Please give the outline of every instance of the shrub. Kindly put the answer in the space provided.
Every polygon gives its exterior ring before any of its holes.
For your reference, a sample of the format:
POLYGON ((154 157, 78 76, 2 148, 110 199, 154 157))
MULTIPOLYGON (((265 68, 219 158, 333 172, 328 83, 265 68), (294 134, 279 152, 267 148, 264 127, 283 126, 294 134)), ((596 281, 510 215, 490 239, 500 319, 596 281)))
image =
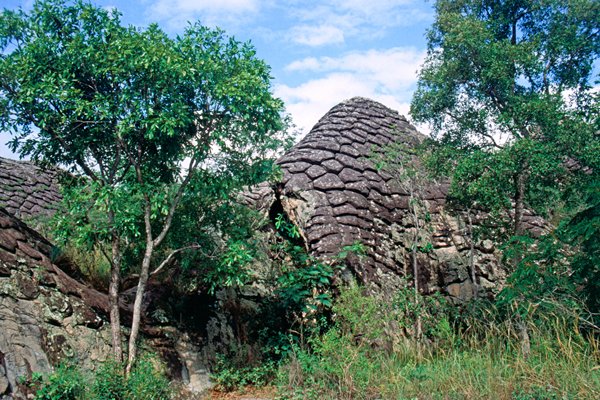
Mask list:
POLYGON ((531 351, 527 357, 522 354, 519 334, 509 314, 498 311, 493 304, 454 311, 454 317, 444 310, 444 303, 434 298, 415 299, 412 290, 400 291, 394 301, 368 296, 363 288, 344 289, 333 306, 334 315, 333 326, 324 333, 310 337, 310 347, 295 346, 278 371, 277 383, 284 399, 371 399, 394 398, 453 399, 600 399, 600 371, 597 366, 600 359, 600 345, 593 336, 583 336, 571 319, 565 319, 562 314, 529 313, 537 320, 526 320, 531 340, 531 351), (419 339, 413 329, 418 314, 422 317, 423 336, 419 339))
POLYGON ((140 359, 128 377, 124 377, 124 365, 111 361, 107 361, 99 365, 96 371, 83 371, 74 366, 60 365, 56 369, 46 380, 41 382, 40 386, 35 395, 35 400, 167 400, 171 398, 169 382, 160 369, 156 361, 151 356, 145 356, 140 359))
POLYGON ((49 376, 45 382, 42 382, 41 386, 38 390, 35 397, 36 400, 76 400, 81 398, 84 392, 85 385, 83 376, 79 370, 76 367, 68 365, 61 365, 56 368, 54 373, 49 376))

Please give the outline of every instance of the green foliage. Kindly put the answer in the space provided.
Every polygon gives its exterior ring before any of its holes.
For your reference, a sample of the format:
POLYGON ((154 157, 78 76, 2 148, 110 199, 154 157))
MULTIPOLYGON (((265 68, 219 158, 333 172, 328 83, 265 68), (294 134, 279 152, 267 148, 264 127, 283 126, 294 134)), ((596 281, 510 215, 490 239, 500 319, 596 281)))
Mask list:
MULTIPOLYGON (((332 262, 322 262, 309 255, 306 249, 296 242, 300 237, 299 229, 282 213, 276 215, 274 223, 279 235, 281 236, 274 249, 277 256, 282 262, 281 273, 277 279, 276 295, 282 308, 287 310, 289 314, 311 313, 331 307, 331 297, 330 288, 336 267, 332 262)), ((360 243, 343 249, 340 255, 344 258, 353 251, 361 251, 360 243)))
POLYGON ((436 160, 446 159, 439 166, 452 177, 451 195, 463 205, 475 205, 491 211, 510 210, 518 197, 524 197, 527 206, 546 216, 554 215, 565 189, 573 181, 564 166, 565 158, 575 159, 589 167, 597 166, 597 157, 589 155, 592 149, 598 149, 597 124, 597 98, 590 86, 593 76, 593 65, 600 52, 600 44, 597 21, 599 10, 597 3, 592 1, 569 2, 560 0, 542 2, 528 1, 507 3, 439 0, 436 4, 436 21, 428 34, 428 54, 411 107, 411 113, 417 121, 431 123, 434 132, 436 160), (525 193, 518 193, 517 176, 525 177, 525 193))
POLYGON ((110 361, 103 363, 93 372, 83 371, 73 365, 61 365, 44 381, 38 382, 39 388, 35 395, 35 400, 166 400, 171 398, 169 381, 158 368, 158 364, 150 357, 146 356, 140 360, 127 379, 123 374, 123 366, 110 361))
POLYGON ((279 212, 275 218, 275 228, 284 235, 290 238, 295 239, 300 238, 300 234, 297 227, 289 221, 285 215, 279 212))
POLYGON ((122 26, 119 14, 87 3, 50 0, 36 1, 31 12, 3 10, 0 20, 0 46, 4 54, 0 62, 1 84, 0 129, 13 132, 12 148, 34 160, 64 165, 84 175, 89 179, 72 179, 65 195, 67 212, 58 215, 57 228, 61 234, 89 247, 112 240, 116 235, 131 246, 145 234, 144 211, 148 206, 152 227, 159 232, 167 222, 170 209, 179 206, 177 199, 178 188, 185 187, 184 198, 205 197, 203 204, 187 222, 204 220, 205 211, 243 186, 264 180, 271 172, 272 156, 286 144, 282 102, 271 95, 269 67, 256 57, 252 45, 225 36, 222 31, 191 23, 178 38, 171 39, 154 24, 144 29, 122 26), (186 181, 184 173, 197 169, 186 181), (192 159, 189 171, 183 161, 192 159))
POLYGON ((588 206, 575 214, 564 226, 564 236, 566 241, 576 246, 577 252, 573 255, 572 265, 575 279, 581 284, 584 289, 584 295, 591 309, 595 311, 600 310, 600 183, 597 181, 589 186, 589 193, 586 198, 588 206))
POLYGON ((306 339, 326 329, 330 322, 329 318, 332 311, 335 273, 348 257, 361 257, 364 253, 364 245, 357 243, 344 247, 340 253, 327 263, 321 262, 310 256, 299 240, 300 235, 298 229, 284 214, 273 215, 273 223, 278 231, 269 253, 273 267, 277 272, 264 284, 271 285, 272 296, 262 300, 257 313, 246 320, 244 315, 238 317, 245 326, 241 343, 223 351, 212 366, 213 377, 220 387, 225 390, 238 389, 246 385, 262 385, 272 380, 279 362, 295 349, 310 346, 306 339))
POLYGON ((86 389, 81 372, 73 366, 61 365, 47 379, 36 393, 35 400, 76 400, 81 398, 86 389))
MULTIPOLYGON (((71 240, 85 248, 103 251, 111 266, 111 304, 117 304, 119 273, 138 272, 139 280, 129 346, 130 368, 135 358, 143 292, 152 265, 161 268, 184 249, 223 250, 217 234, 224 217, 214 220, 215 211, 241 188, 267 179, 273 171, 273 158, 289 142, 282 101, 272 96, 270 69, 257 55, 252 45, 226 36, 223 31, 191 22, 178 37, 171 38, 155 24, 143 28, 122 26, 119 13, 81 1, 37 0, 30 11, 4 9, 0 15, 0 130, 12 132, 12 150, 35 161, 64 166, 71 169, 77 178, 70 179, 65 194, 65 212, 57 215, 57 236, 71 240), (167 238, 173 225, 178 222, 180 232, 167 238)), ((227 274, 238 271, 244 254, 232 239, 220 265, 227 274)), ((118 306, 111 313, 113 333, 121 329, 117 322, 118 306)), ((119 353, 118 335, 114 333, 112 347, 119 353)))
POLYGON ((472 210, 485 212, 486 220, 477 234, 504 243, 503 254, 504 263, 512 274, 499 298, 500 304, 522 314, 534 307, 556 304, 580 309, 582 295, 587 299, 593 314, 598 311, 596 256, 597 251, 586 233, 595 225, 594 210, 599 201, 591 194, 598 183, 600 139, 597 133, 600 126, 598 94, 592 86, 597 78, 597 69, 592 68, 600 56, 599 5, 596 1, 584 0, 575 2, 560 0, 507 2, 462 0, 458 1, 437 0, 436 19, 428 34, 428 53, 411 106, 411 112, 416 121, 429 123, 434 131, 427 163, 436 173, 451 177, 449 200, 459 211, 472 210), (550 232, 534 239, 528 236, 522 216, 527 208, 546 218, 550 232))
POLYGON ((528 316, 544 322, 535 324, 529 318, 532 350, 529 358, 525 359, 519 349, 519 340, 515 335, 512 321, 506 319, 489 304, 472 309, 466 307, 459 313, 449 313, 443 303, 432 301, 426 306, 427 300, 414 301, 412 290, 401 291, 393 302, 365 295, 361 287, 343 290, 333 307, 336 315, 334 325, 323 333, 310 337, 311 348, 295 347, 279 370, 278 381, 281 397, 287 399, 367 399, 390 398, 465 399, 596 398, 600 393, 600 376, 595 366, 599 359, 598 344, 594 337, 583 337, 573 326, 570 320, 546 310, 528 316), (414 337, 405 329, 417 323, 413 308, 422 315, 426 334, 422 341, 414 337))
POLYGON ((126 386, 127 390, 126 399, 137 400, 167 400, 172 398, 170 383, 164 373, 164 367, 158 363, 155 357, 146 356, 137 362, 135 367, 127 379, 126 386))
POLYGON ((90 386, 89 393, 89 397, 101 400, 123 400, 127 399, 126 395, 127 391, 127 381, 123 373, 124 370, 122 364, 109 361, 102 364, 94 374, 93 380, 90 386))
POLYGON ((269 359, 263 359, 253 364, 248 362, 248 351, 252 350, 247 350, 237 349, 233 352, 234 356, 226 357, 222 355, 218 357, 216 362, 212 369, 211 376, 218 388, 225 391, 230 391, 248 386, 264 386, 271 382, 275 374, 277 367, 276 361, 269 359))

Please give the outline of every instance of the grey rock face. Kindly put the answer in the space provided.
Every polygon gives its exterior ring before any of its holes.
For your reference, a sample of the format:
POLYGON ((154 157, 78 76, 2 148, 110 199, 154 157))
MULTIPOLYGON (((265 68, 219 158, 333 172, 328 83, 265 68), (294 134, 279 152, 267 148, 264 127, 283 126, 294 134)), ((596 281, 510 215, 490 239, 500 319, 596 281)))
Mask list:
MULTIPOLYGON (((19 399, 27 397, 28 388, 20 383, 22 378, 29 378, 33 372, 48 374, 56 364, 67 360, 78 363, 85 369, 92 369, 112 354, 110 328, 108 318, 108 300, 106 294, 97 291, 72 278, 51 260, 52 245, 40 235, 4 209, 0 208, 0 399, 19 399)), ((176 381, 184 381, 189 391, 198 392, 210 387, 209 374, 192 340, 185 334, 172 327, 160 327, 152 330, 148 343, 161 354, 168 354, 166 362, 186 367, 186 377, 180 368, 173 368, 169 375, 176 381), (162 345, 169 338, 167 346, 162 345)), ((124 302, 122 306, 123 319, 129 318, 129 305, 124 302)), ((143 333, 148 334, 149 327, 143 327, 143 333)))
POLYGON ((67 275, 50 260, 51 244, 20 221, 0 208, 0 287, 0 395, 23 399, 28 389, 20 384, 20 378, 29 378, 32 372, 49 373, 53 365, 67 359, 80 359, 84 367, 91 368, 94 362, 103 360, 110 354, 110 332, 104 316, 107 305, 106 296, 87 287, 67 275))
MULTIPOLYGON (((280 189, 280 199, 284 209, 292 221, 297 225, 306 241, 307 248, 313 255, 325 259, 333 257, 345 246, 360 243, 366 248, 366 257, 349 259, 349 267, 360 281, 392 288, 402 285, 402 280, 406 278, 409 259, 407 236, 410 228, 402 223, 408 216, 408 195, 397 183, 392 176, 375 167, 375 157, 388 149, 392 143, 400 143, 409 148, 416 146, 425 139, 403 116, 379 103, 363 98, 353 98, 334 107, 318 122, 309 134, 278 162, 284 174, 280 189)), ((427 190, 429 207, 436 214, 444 204, 447 188, 447 184, 433 185, 427 190)), ((433 289, 443 277, 429 271, 429 289, 433 289)), ((430 270, 436 266, 429 257, 421 257, 420 268, 430 270)))

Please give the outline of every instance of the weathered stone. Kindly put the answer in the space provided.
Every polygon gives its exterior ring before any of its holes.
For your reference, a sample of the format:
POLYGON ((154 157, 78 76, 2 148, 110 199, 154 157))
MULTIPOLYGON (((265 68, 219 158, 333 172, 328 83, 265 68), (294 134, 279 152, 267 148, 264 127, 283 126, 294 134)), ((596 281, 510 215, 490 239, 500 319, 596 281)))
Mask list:
POLYGON ((55 168, 40 168, 31 162, 10 160, 0 157, 0 193, 0 207, 5 207, 9 214, 30 220, 50 216, 57 210, 58 202, 62 199, 58 182, 59 175, 63 172, 55 168))
MULTIPOLYGON (((406 265, 411 260, 406 255, 415 235, 415 222, 410 212, 410 196, 404 182, 400 182, 394 171, 376 168, 374 154, 385 156, 389 150, 387 146, 393 142, 415 147, 425 139, 398 113, 376 102, 362 98, 353 98, 332 108, 303 140, 277 162, 285 174, 280 188, 282 208, 297 225, 311 252, 316 257, 329 256, 341 250, 341 246, 351 243, 360 242, 367 246, 365 258, 350 264, 350 269, 366 283, 371 278, 383 287, 389 282, 402 282, 403 275, 413 270, 406 265)), ((466 263, 470 250, 465 237, 464 220, 459 224, 460 215, 443 212, 450 183, 432 181, 421 188, 421 198, 430 214, 426 230, 420 220, 421 231, 418 236, 423 243, 433 243, 433 251, 419 256, 423 292, 443 285, 460 284, 444 291, 465 299, 465 283, 471 278, 466 263)), ((494 247, 487 243, 478 245, 473 259, 479 260, 483 254, 494 255, 494 247)), ((487 266, 481 273, 490 281, 500 273, 497 267, 487 266)), ((412 157, 412 166, 419 168, 419 160, 412 157)), ((532 215, 530 225, 537 224, 532 215)))
POLYGON ((365 179, 365 175, 360 172, 354 170, 350 168, 345 168, 339 173, 339 177, 345 184, 353 182, 361 181, 365 179))
POLYGON ((330 190, 340 189, 344 189, 345 186, 341 179, 336 175, 329 173, 315 180, 313 184, 314 189, 327 191, 330 190))
POLYGON ((20 273, 16 274, 16 275, 16 286, 19 292, 19 298, 30 300, 37 298, 39 294, 39 288, 36 281, 30 276, 20 273))
POLYGON ((0 247, 12 253, 16 251, 17 246, 17 242, 16 238, 12 235, 10 230, 1 230, 0 233, 0 247))
POLYGON ((327 160, 322 162, 321 165, 325 168, 330 172, 337 173, 341 171, 344 167, 339 161, 332 159, 334 160, 327 160))
POLYGON ((306 175, 311 179, 315 179, 323 175, 327 172, 323 167, 317 165, 313 165, 306 171, 306 175))

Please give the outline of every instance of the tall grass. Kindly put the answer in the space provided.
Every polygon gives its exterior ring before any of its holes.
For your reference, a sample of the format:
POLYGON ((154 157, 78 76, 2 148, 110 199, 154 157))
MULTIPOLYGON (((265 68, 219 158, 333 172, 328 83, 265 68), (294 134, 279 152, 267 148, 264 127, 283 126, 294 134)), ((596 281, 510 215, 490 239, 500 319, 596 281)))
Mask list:
POLYGON ((600 344, 596 336, 579 331, 576 319, 568 315, 537 315, 526 320, 530 340, 530 352, 523 354, 519 333, 510 317, 502 317, 489 308, 486 317, 476 313, 460 316, 460 327, 444 316, 443 302, 430 302, 416 311, 408 295, 402 294, 392 302, 364 295, 358 287, 344 292, 333 309, 336 315, 333 327, 324 334, 311 339, 309 348, 296 347, 279 371, 278 381, 282 398, 347 399, 600 399, 600 344), (421 340, 412 339, 411 327, 415 322, 416 312, 420 313, 427 335, 421 340))

